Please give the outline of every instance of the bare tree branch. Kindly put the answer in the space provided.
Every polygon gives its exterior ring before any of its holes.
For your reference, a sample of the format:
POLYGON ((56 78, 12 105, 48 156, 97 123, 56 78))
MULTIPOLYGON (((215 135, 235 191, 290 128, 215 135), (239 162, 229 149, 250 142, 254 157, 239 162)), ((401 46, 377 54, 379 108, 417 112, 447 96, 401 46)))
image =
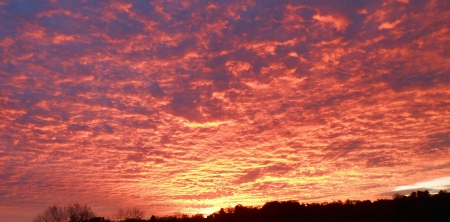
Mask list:
POLYGON ((143 219, 145 212, 143 211, 139 208, 135 207, 136 208, 130 208, 126 209, 126 210, 121 208, 115 213, 113 217, 118 220, 135 219, 139 220, 143 219))
POLYGON ((49 208, 42 214, 40 214, 33 219, 33 222, 67 222, 69 218, 69 213, 68 215, 67 210, 65 207, 61 207, 54 205, 54 206, 47 207, 49 208))
POLYGON ((71 222, 81 222, 85 220, 89 220, 91 218, 95 217, 95 215, 91 208, 92 207, 90 207, 86 205, 82 205, 78 203, 74 203, 76 204, 69 205, 67 208, 67 211, 69 215, 70 221, 71 222))

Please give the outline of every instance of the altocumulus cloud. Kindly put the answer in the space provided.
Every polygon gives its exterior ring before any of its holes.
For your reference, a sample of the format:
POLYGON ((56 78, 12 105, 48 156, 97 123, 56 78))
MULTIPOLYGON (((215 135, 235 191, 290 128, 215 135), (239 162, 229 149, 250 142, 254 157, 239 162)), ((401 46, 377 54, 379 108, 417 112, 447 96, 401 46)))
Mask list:
POLYGON ((12 221, 29 220, 48 205, 81 202, 92 206, 99 215, 108 215, 119 207, 137 206, 151 214, 211 212, 227 206, 263 204, 267 200, 329 201, 339 199, 373 199, 389 195, 392 190, 423 188, 448 189, 450 105, 450 55, 449 2, 444 0, 416 1, 280 1, 52 1, 4 1, 0 5, 0 213, 12 221))

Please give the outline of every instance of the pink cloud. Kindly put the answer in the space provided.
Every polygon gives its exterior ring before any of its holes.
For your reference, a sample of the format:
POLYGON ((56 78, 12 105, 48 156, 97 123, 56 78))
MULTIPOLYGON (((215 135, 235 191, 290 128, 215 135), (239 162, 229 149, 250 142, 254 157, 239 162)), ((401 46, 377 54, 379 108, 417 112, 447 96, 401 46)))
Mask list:
POLYGON ((448 72, 450 65, 448 52, 449 30, 445 22, 449 19, 442 2, 434 1, 425 6, 414 1, 404 5, 395 1, 364 3, 341 1, 337 4, 321 1, 300 5, 286 5, 276 1, 223 2, 212 5, 202 2, 181 3, 174 1, 99 4, 95 2, 65 3, 58 1, 48 5, 10 1, 0 6, 2 29, 0 40, 0 166, 0 212, 14 212, 28 220, 51 204, 63 205, 75 202, 91 205, 100 216, 108 216, 119 207, 137 206, 152 214, 162 215, 174 212, 212 212, 224 207, 240 204, 257 206, 274 199, 306 202, 382 198, 395 187, 448 176, 449 132, 448 102, 450 98, 448 72))
POLYGON ((342 31, 346 29, 349 24, 349 20, 344 17, 335 15, 325 15, 317 14, 313 16, 313 18, 323 23, 328 24, 326 23, 331 23, 338 31, 342 31))
POLYGON ((405 19, 406 19, 406 15, 405 14, 402 18, 397 20, 393 22, 382 22, 382 24, 377 28, 381 30, 384 29, 392 29, 399 24, 405 19))
POLYGON ((65 35, 57 35, 53 38, 52 42, 55 44, 60 44, 60 43, 74 40, 74 37, 73 36, 65 35))

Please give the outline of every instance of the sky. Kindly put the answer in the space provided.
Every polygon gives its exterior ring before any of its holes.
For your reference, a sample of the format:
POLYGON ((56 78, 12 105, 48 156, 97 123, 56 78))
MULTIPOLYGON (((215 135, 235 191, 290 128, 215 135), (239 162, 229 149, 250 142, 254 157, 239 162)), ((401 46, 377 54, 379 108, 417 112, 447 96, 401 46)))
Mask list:
POLYGON ((450 0, 316 0, 226 0, 206 1, 202 0, 100 1, 95 0, 65 1, 0 0, 0 214, 4 221, 28 221, 51 205, 88 204, 100 216, 109 217, 119 208, 138 207, 146 212, 146 217, 179 213, 209 213, 234 205, 260 206, 269 201, 297 200, 302 203, 352 199, 357 200, 391 198, 394 193, 408 193, 415 189, 437 190, 450 188, 450 0))

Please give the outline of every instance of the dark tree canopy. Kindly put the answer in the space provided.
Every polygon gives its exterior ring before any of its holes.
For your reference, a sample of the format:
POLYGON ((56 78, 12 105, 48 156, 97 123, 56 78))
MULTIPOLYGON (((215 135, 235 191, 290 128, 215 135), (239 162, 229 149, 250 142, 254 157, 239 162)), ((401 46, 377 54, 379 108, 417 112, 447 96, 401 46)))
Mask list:
MULTIPOLYGON (((408 196, 395 194, 392 199, 380 199, 376 201, 365 200, 363 201, 356 200, 336 201, 329 203, 300 203, 296 201, 277 201, 267 202, 263 207, 247 207, 239 204, 234 207, 224 208, 206 217, 200 214, 192 215, 181 215, 163 217, 151 216, 148 220, 144 219, 144 212, 138 208, 120 209, 115 214, 113 219, 128 222, 141 222, 145 221, 160 222, 274 222, 286 222, 309 221, 313 222, 328 221, 381 221, 385 222, 396 221, 450 221, 450 193, 441 190, 438 194, 432 195, 427 191, 414 191, 408 196)), ((85 205, 74 204, 67 207, 50 206, 43 214, 39 214, 33 222, 69 222, 73 221, 82 222, 110 222, 102 217, 95 217, 89 207, 85 205), (76 213, 80 219, 83 215, 88 215, 89 219, 80 220, 75 220, 73 216, 69 216, 74 212, 85 212, 83 213, 76 213)))
POLYGON ((450 193, 442 191, 435 195, 430 195, 429 191, 414 191, 408 196, 398 194, 394 195, 392 200, 386 199, 382 199, 375 201, 366 200, 362 201, 356 200, 336 201, 329 203, 300 203, 296 201, 277 201, 267 202, 263 207, 246 207, 241 205, 237 205, 233 208, 225 208, 204 218, 194 217, 153 217, 148 221, 175 222, 280 222, 292 222, 303 221, 307 222, 332 221, 381 221, 385 222, 410 221, 450 221, 450 193))

